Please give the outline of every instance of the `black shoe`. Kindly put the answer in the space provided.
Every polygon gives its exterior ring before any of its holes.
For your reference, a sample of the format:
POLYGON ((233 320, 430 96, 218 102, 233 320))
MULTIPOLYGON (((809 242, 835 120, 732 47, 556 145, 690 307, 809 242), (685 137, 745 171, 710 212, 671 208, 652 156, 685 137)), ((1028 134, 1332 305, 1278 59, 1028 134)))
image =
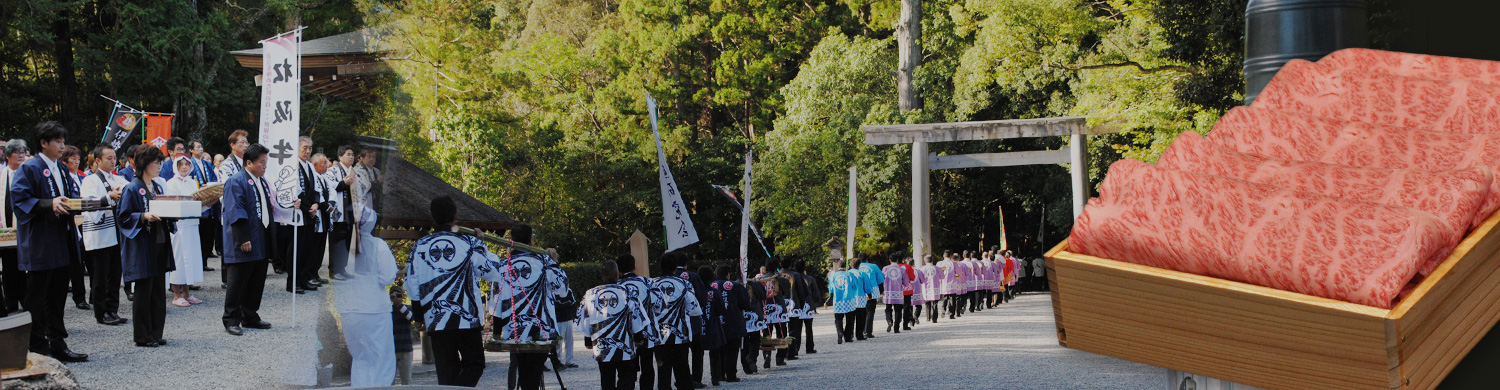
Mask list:
POLYGON ((325 284, 329 283, 329 281, 328 279, 318 278, 316 281, 320 284, 325 284))
POLYGON ((96 321, 100 324, 112 326, 117 326, 123 324, 122 320, 118 318, 114 318, 109 314, 103 315, 105 316, 96 317, 96 321))
POLYGON ((199 286, 195 285, 189 285, 189 290, 191 291, 195 291, 203 289, 199 286))
POLYGON ((837 340, 837 344, 843 344, 845 340, 845 338, 841 337, 840 336, 837 340))
POLYGON ((876 337, 871 334, 867 333, 865 336, 866 339, 872 339, 876 337))
POLYGON ((808 349, 806 353, 811 354, 815 354, 818 352, 815 350, 808 349))
POLYGON ((856 341, 862 341, 866 340, 866 337, 856 337, 856 341))
POLYGON ((227 283, 225 283, 221 282, 221 289, 227 289, 227 283))
POLYGON ((305 282, 304 281, 304 285, 312 286, 316 287, 324 285, 316 279, 312 279, 305 282))
POLYGON ((777 361, 776 364, 778 366, 785 366, 788 364, 784 361, 777 361))
POLYGON ((226 325, 225 328, 226 332, 232 335, 239 336, 243 334, 243 328, 237 325, 226 325))
POLYGON ((275 274, 285 274, 285 270, 280 267, 272 267, 274 268, 273 271, 275 274))
POLYGON ((168 344, 166 340, 164 339, 159 339, 154 342, 159 346, 165 346, 168 344))
POLYGON ((206 271, 214 271, 217 269, 209 267, 204 267, 203 270, 206 271))
POLYGON ((134 344, 138 347, 144 347, 155 348, 159 346, 159 344, 153 341, 149 341, 151 342, 137 342, 134 344))
POLYGON ((579 365, 570 363, 565 365, 566 368, 579 368, 579 365))
POLYGON ((290 292, 294 292, 297 294, 305 294, 305 289, 304 289, 300 287, 294 290, 290 288, 288 288, 284 291, 290 292))
POLYGON ((342 281, 343 280, 347 280, 348 278, 342 274, 334 274, 330 279, 342 281))
POLYGON ((128 301, 133 301, 134 295, 132 292, 126 292, 126 297, 128 301))
POLYGON ((86 302, 79 302, 75 303, 75 305, 78 309, 85 310, 92 310, 92 306, 86 302))
POLYGON ((694 383, 694 387, 697 389, 700 389, 708 387, 708 386, 702 383, 694 383))
POLYGON ((886 330, 887 333, 891 333, 892 331, 892 325, 888 324, 888 326, 886 330))
POLYGON ((729 378, 724 380, 723 382, 726 382, 733 383, 742 381, 739 378, 735 377, 731 377, 729 378))
POLYGON ((270 323, 263 321, 256 321, 258 322, 245 324, 242 326, 246 328, 259 329, 270 329, 273 327, 270 323))
POLYGON ((88 360, 88 355, 84 354, 76 353, 64 347, 60 352, 55 348, 50 356, 62 362, 84 362, 88 360))
POLYGON ((114 313, 110 313, 107 315, 119 321, 120 324, 126 324, 130 321, 129 320, 128 318, 121 317, 117 315, 119 314, 114 313))
POLYGON ((795 356, 789 356, 784 359, 790 361, 794 360, 798 360, 799 358, 795 356))

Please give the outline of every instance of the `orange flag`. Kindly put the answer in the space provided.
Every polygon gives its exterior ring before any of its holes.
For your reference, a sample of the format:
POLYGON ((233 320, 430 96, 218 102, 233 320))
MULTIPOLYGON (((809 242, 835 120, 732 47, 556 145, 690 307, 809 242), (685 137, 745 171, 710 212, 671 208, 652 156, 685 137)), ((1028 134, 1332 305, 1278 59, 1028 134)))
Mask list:
POLYGON ((165 149, 166 142, 172 137, 171 123, 173 115, 163 115, 149 114, 146 118, 146 122, 144 142, 155 147, 162 150, 164 154, 169 154, 165 149))

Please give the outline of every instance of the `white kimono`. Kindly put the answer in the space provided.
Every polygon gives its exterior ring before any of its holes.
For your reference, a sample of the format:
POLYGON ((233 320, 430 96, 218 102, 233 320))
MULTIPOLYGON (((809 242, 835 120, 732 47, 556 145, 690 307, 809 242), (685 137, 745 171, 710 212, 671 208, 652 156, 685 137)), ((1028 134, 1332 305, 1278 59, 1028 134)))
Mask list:
POLYGON ((343 323, 344 337, 352 358, 350 379, 352 387, 382 387, 391 385, 395 378, 396 363, 391 301, 386 288, 394 281, 397 273, 397 265, 392 253, 385 241, 372 235, 376 220, 375 212, 367 206, 360 210, 358 235, 361 234, 359 253, 347 267, 348 279, 336 282, 334 304, 343 323))
MULTIPOLYGON (((172 234, 172 244, 175 261, 176 269, 168 274, 168 283, 175 285, 189 285, 204 281, 202 263, 201 242, 198 219, 181 219, 176 222, 176 232, 172 234)), ((190 196, 199 189, 197 181, 190 176, 177 176, 167 181, 164 195, 183 195, 190 196)))
MULTIPOLYGON (((83 212, 84 222, 80 227, 85 251, 93 251, 118 246, 118 232, 114 212, 110 210, 97 211, 83 212)), ((108 197, 110 190, 119 189, 129 184, 123 177, 105 172, 103 175, 95 174, 85 177, 81 184, 81 194, 83 198, 92 200, 99 199, 104 199, 107 205, 114 206, 119 202, 108 197)))

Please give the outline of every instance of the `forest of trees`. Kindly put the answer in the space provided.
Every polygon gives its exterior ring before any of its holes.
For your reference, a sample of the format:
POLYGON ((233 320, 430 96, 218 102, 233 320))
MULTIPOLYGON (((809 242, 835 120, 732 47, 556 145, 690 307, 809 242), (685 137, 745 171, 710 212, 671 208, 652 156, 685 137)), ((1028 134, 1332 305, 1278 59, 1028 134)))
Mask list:
MULTIPOLYGON (((867 254, 909 250, 910 157, 908 146, 865 146, 860 125, 1080 116, 1128 131, 1091 138, 1091 175, 1097 184, 1108 164, 1123 157, 1151 160, 1181 131, 1206 132, 1223 112, 1242 100, 1243 0, 922 0, 922 66, 912 75, 923 109, 900 111, 896 92, 898 0, 13 0, 0 4, 0 129, 7 138, 25 134, 38 120, 60 119, 76 134, 71 143, 85 146, 98 137, 111 105, 102 94, 150 111, 176 112, 178 135, 206 138, 211 152, 228 150, 219 139, 236 128, 254 129, 259 96, 251 69, 240 68, 227 51, 257 47, 256 41, 301 24, 308 40, 370 27, 379 32, 393 70, 375 102, 354 101, 307 92, 303 99, 303 129, 326 147, 349 142, 356 133, 396 138, 406 158, 535 228, 540 244, 560 248, 569 259, 609 258, 626 250, 625 239, 637 228, 656 238, 662 235, 655 150, 643 100, 648 92, 659 101, 663 144, 703 241, 684 250, 711 260, 738 256, 739 211, 709 185, 739 185, 746 150, 757 155, 754 220, 779 255, 816 256, 827 239, 844 236, 848 166, 858 166, 861 204, 856 247, 867 254)), ((935 249, 970 249, 997 244, 1001 209, 1010 246, 1030 258, 1066 237, 1072 219, 1066 168, 1058 165, 932 171, 932 208, 935 249)), ((1067 140, 1054 138, 931 144, 932 152, 953 154, 1061 148, 1067 140)), ((1371 1, 1372 18, 1382 15, 1379 1, 1371 1)))

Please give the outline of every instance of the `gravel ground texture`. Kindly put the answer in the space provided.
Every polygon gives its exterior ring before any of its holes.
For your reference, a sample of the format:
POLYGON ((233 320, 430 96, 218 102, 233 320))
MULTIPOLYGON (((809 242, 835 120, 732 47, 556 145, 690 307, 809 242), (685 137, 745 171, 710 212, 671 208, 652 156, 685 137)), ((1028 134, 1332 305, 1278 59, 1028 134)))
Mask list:
POLYGON ((170 344, 156 348, 136 347, 132 339, 134 321, 129 302, 121 292, 120 316, 132 319, 130 323, 118 326, 101 325, 95 321, 92 312, 75 308, 69 296, 65 319, 70 335, 68 342, 73 351, 90 355, 88 362, 66 364, 85 389, 243 389, 292 388, 316 385, 317 341, 314 331, 319 311, 324 304, 324 289, 296 296, 297 314, 295 327, 292 320, 292 294, 284 291, 285 275, 268 272, 260 315, 273 326, 270 330, 246 329, 244 336, 233 336, 225 332, 221 322, 225 292, 220 286, 219 277, 222 267, 218 258, 210 258, 209 265, 217 270, 205 272, 201 290, 192 292, 205 303, 181 308, 167 303, 164 337, 170 344))
MULTIPOLYGON (((937 324, 923 323, 899 334, 885 333, 883 306, 876 317, 876 339, 842 344, 836 342, 831 314, 820 314, 814 322, 817 354, 806 354, 785 366, 762 369, 758 375, 740 375, 742 382, 725 384, 716 388, 848 389, 1130 389, 1160 388, 1169 382, 1166 369, 1065 348, 1058 345, 1050 298, 1046 293, 1029 293, 997 307, 952 320, 940 319, 937 324)), ((582 333, 575 333, 575 363, 581 367, 562 371, 562 379, 569 390, 600 389, 598 369, 589 350, 583 349, 582 333)), ((503 353, 487 353, 487 367, 479 388, 504 388, 509 357, 503 353)), ((437 384, 430 365, 422 365, 418 355, 414 364, 413 384, 437 384)), ((546 389, 558 389, 556 375, 550 371, 545 374, 546 389)))

